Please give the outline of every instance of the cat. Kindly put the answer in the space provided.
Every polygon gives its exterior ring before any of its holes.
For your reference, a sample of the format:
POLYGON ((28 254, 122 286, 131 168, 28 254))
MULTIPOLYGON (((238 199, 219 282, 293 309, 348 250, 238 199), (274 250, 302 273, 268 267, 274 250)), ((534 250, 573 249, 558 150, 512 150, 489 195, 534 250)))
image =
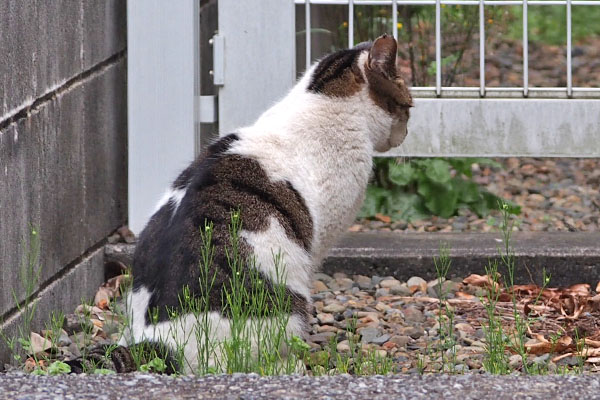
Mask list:
POLYGON ((287 333, 302 336, 306 331, 312 277, 331 247, 352 222, 363 201, 372 166, 374 151, 383 152, 401 144, 405 138, 412 99, 409 91, 397 68, 397 42, 392 36, 384 35, 375 40, 330 54, 313 65, 284 98, 262 114, 252 126, 242 128, 216 141, 176 178, 140 235, 133 261, 133 287, 127 298, 131 328, 121 341, 122 345, 143 342, 160 342, 172 349, 176 346, 172 337, 174 331, 186 338, 184 370, 190 372, 197 367, 197 348, 193 325, 195 320, 191 315, 180 316, 177 321, 170 320, 167 309, 179 309, 183 286, 189 287, 191 296, 200 296, 198 265, 201 259, 202 231, 211 222, 215 252, 212 270, 216 280, 207 301, 214 340, 224 340, 230 335, 230 322, 224 311, 223 290, 229 287, 232 272, 227 263, 228 229, 232 213, 237 211, 241 222, 240 251, 247 261, 252 258, 255 262, 244 267, 254 269, 272 291, 277 269, 273 254, 280 254, 285 268, 285 293, 291 304, 287 333))

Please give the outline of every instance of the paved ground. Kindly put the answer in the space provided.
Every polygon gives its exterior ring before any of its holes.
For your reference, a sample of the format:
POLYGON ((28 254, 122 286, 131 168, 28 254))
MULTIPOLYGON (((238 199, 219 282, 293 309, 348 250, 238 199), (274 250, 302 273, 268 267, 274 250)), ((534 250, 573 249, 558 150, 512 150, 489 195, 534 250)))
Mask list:
POLYGON ((95 376, 74 375, 59 377, 39 377, 28 375, 0 375, 0 399, 94 399, 184 399, 191 398, 214 399, 255 399, 262 398, 295 399, 442 399, 450 398, 471 399, 572 399, 581 398, 589 399, 600 398, 600 380, 593 376, 548 376, 526 377, 520 376, 452 375, 400 375, 392 377, 375 376, 360 378, 343 375, 333 377, 315 378, 300 376, 290 376, 266 378, 255 375, 212 376, 203 378, 171 378, 166 376, 135 374, 129 375, 95 376))

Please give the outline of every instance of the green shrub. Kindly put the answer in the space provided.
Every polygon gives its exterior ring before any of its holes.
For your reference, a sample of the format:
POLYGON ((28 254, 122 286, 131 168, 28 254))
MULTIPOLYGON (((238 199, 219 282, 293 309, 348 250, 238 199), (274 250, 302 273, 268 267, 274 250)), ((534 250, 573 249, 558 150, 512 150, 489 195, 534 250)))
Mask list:
MULTIPOLYGON (((491 210, 498 209, 499 197, 487 191, 472 180, 471 165, 475 163, 501 169, 501 164, 486 158, 439 158, 415 159, 405 163, 399 163, 394 158, 374 158, 375 171, 373 182, 369 185, 363 207, 359 214, 360 218, 372 218, 378 213, 390 216, 394 220, 412 221, 426 218, 432 215, 448 218, 456 214, 460 208, 468 208, 482 217, 487 215, 491 210)), ((509 202, 509 213, 516 214, 520 213, 520 207, 509 202)))

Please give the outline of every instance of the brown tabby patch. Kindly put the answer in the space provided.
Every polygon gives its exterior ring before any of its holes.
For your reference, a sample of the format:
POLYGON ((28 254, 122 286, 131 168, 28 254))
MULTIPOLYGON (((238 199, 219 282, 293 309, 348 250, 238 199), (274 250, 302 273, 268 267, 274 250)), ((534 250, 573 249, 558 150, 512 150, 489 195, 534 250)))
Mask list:
POLYGON ((365 83, 356 61, 359 51, 355 49, 349 50, 343 50, 330 55, 321 61, 315 69, 311 82, 308 87, 308 90, 316 93, 320 93, 332 97, 348 97, 360 91, 361 84, 365 83))

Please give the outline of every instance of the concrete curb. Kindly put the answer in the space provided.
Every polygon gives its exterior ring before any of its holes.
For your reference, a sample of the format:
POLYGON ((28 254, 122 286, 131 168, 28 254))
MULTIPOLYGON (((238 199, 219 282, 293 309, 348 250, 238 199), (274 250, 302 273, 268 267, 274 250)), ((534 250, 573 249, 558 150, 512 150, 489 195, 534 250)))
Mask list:
MULTIPOLYGON (((322 269, 324 273, 344 272, 350 274, 393 276, 403 281, 413 276, 419 276, 429 280, 436 277, 433 258, 439 255, 440 243, 448 243, 452 263, 449 278, 462 278, 472 273, 485 274, 485 267, 490 259, 498 259, 498 249, 502 242, 500 233, 410 233, 368 232, 370 233, 349 233, 333 248, 323 264, 322 269)), ((517 283, 542 283, 542 268, 552 275, 550 286, 565 286, 577 283, 588 283, 594 286, 600 281, 600 233, 572 232, 517 232, 513 235, 512 244, 517 261, 515 279, 517 283)), ((130 266, 135 246, 134 244, 106 245, 105 252, 106 261, 119 261, 130 266)))

